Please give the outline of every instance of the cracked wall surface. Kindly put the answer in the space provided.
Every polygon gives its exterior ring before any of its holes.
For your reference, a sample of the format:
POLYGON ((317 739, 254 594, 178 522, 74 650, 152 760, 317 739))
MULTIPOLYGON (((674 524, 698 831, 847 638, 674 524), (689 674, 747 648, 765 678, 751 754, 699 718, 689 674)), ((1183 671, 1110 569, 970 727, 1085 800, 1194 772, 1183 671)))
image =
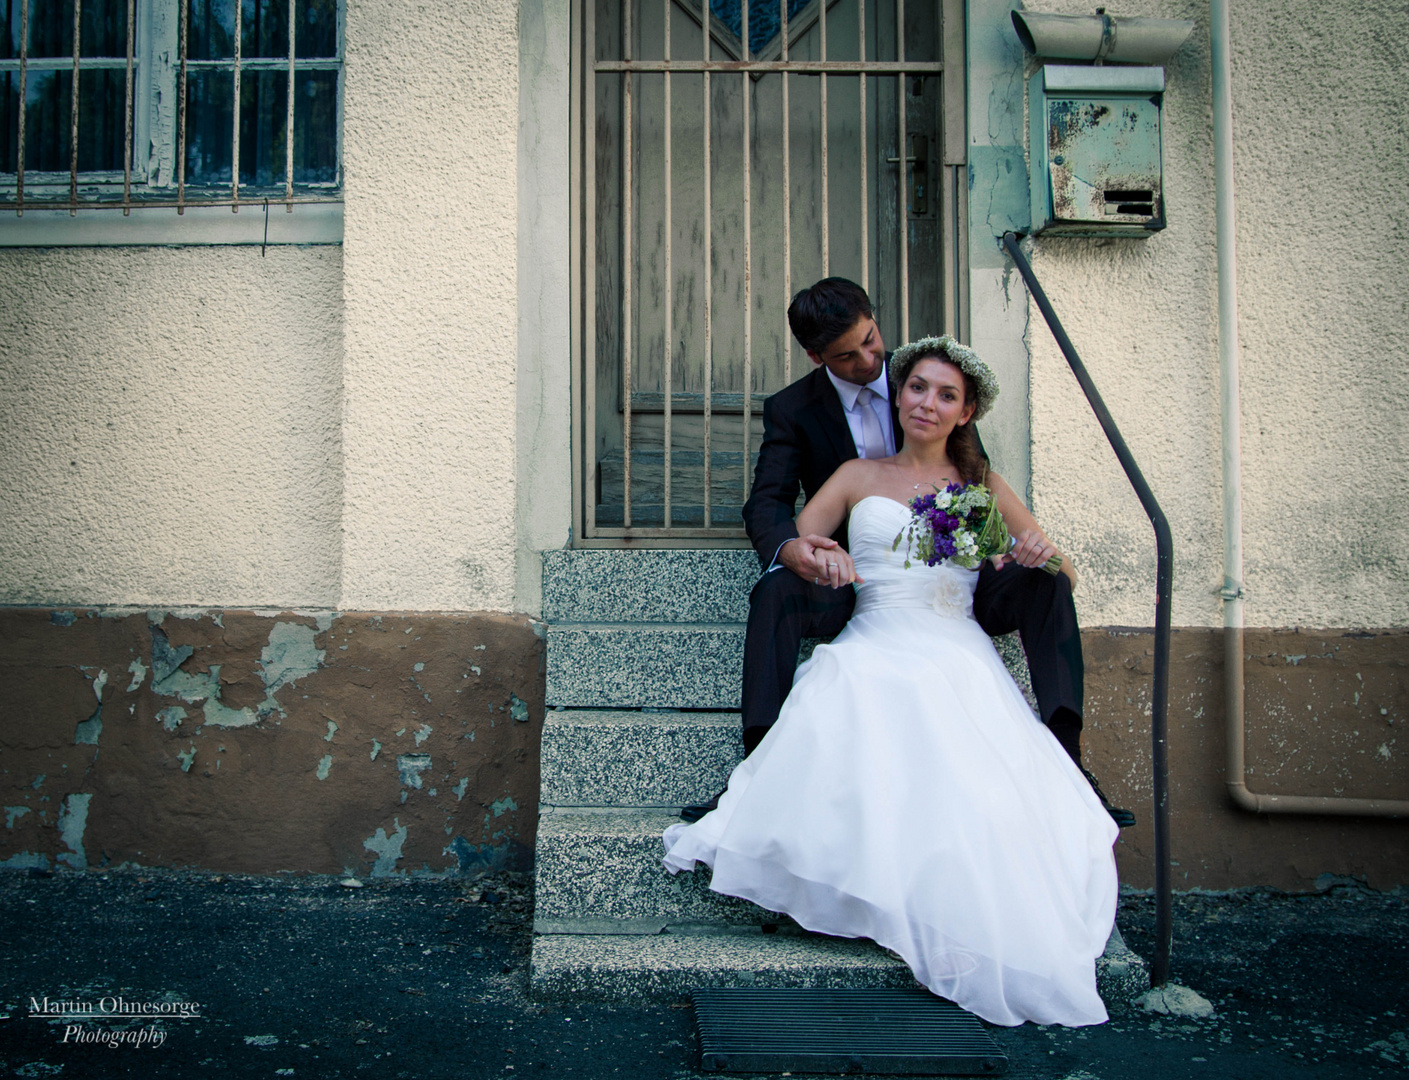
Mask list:
POLYGON ((85 867, 128 863, 251 872, 450 873, 529 864, 536 828, 539 736, 543 717, 542 641, 529 619, 496 615, 257 614, 237 611, 109 610, 0 609, 0 788, 6 827, 0 830, 0 865, 85 867))

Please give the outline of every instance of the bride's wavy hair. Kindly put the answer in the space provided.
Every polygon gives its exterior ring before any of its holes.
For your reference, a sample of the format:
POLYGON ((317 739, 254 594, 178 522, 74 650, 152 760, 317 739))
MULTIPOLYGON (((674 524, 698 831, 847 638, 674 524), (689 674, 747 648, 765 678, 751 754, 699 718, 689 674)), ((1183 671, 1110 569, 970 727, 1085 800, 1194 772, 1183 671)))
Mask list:
POLYGON ((911 350, 899 350, 892 356, 890 373, 895 399, 898 405, 899 394, 914 367, 924 359, 935 359, 953 365, 960 371, 963 381, 966 404, 973 403, 976 407, 974 415, 967 424, 955 425, 946 442, 945 452, 966 483, 986 483, 989 461, 976 430, 975 422, 985 403, 976 378, 956 362, 942 346, 931 349, 911 350))

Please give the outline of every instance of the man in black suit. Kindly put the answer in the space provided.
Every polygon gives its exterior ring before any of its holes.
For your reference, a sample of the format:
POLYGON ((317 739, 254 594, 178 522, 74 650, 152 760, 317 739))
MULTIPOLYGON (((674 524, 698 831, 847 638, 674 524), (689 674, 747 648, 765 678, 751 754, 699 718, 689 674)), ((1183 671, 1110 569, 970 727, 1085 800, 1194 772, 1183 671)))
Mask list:
MULTIPOLYGON (((888 386, 885 349, 869 298, 861 287, 843 278, 827 278, 798 293, 787 311, 792 332, 814 364, 814 370, 764 402, 764 433, 751 494, 743 510, 746 528, 764 572, 751 594, 745 646, 742 704, 744 750, 751 753, 775 721, 792 682, 803 637, 832 637, 841 631, 854 609, 855 590, 843 586, 826 553, 847 543, 845 522, 833 537, 799 536, 793 520, 799 487, 810 499, 844 460, 892 456, 904 439, 888 386)), ((989 635, 1020 631, 1041 717, 1079 767, 1084 665, 1069 578, 1014 564, 997 568, 984 562, 974 597, 975 618, 989 635)), ((1085 774, 1119 825, 1134 824, 1133 814, 1112 808, 1089 773, 1085 774)), ((704 806, 687 808, 681 817, 693 821, 717 804, 717 798, 704 806)))

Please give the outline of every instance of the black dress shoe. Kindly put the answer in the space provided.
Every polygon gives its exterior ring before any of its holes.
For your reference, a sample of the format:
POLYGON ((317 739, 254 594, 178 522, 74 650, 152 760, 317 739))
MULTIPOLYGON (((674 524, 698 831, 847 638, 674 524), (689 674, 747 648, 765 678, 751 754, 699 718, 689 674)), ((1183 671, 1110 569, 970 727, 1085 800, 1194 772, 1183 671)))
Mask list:
POLYGON ((1102 790, 1095 778, 1087 769, 1081 767, 1082 772, 1103 806, 1120 829, 1132 827, 1137 823, 1135 817, 1131 811, 1113 806, 1102 790))
POLYGON ((718 808, 719 800, 723 793, 721 791, 704 804, 684 807, 679 815, 682 820, 688 823, 692 823, 718 808))

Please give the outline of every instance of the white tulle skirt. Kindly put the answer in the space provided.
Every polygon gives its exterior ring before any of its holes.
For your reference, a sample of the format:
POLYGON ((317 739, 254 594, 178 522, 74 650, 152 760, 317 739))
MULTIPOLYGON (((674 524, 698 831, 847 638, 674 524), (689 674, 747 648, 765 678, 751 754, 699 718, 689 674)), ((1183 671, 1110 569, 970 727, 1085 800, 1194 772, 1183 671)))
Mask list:
POLYGON ((859 610, 842 634, 801 667, 779 720, 755 751, 734 770, 718 808, 693 825, 674 825, 665 833, 666 865, 674 873, 704 862, 714 869, 710 888, 789 915, 808 930, 839 936, 869 938, 901 955, 923 985, 993 1023, 1095 1024, 1108 1018, 1095 986, 1095 965, 1113 925, 1118 890, 1112 847, 1118 831, 1075 765, 1029 708, 986 635, 970 617, 947 617, 913 606, 859 610))

